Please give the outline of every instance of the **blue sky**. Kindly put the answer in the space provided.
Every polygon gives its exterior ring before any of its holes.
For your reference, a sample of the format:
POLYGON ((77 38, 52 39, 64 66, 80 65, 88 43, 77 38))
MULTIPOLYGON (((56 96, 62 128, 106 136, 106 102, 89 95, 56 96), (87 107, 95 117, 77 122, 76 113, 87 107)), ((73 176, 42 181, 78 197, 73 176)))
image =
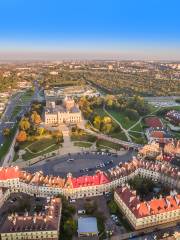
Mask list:
POLYGON ((79 54, 83 56, 89 55, 91 57, 102 56, 131 58, 153 58, 180 59, 180 19, 179 14, 180 4, 180 0, 83 0, 0 0, 0 50, 1 54, 10 53, 25 53, 29 52, 33 53, 41 52, 62 53, 75 56, 79 54))

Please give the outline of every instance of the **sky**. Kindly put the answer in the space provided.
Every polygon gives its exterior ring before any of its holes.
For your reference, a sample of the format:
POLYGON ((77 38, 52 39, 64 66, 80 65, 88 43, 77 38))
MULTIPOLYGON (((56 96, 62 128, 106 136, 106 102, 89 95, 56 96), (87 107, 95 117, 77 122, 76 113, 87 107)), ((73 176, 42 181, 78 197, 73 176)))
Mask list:
POLYGON ((180 19, 179 14, 180 4, 180 0, 79 0, 0 0, 0 60, 7 59, 57 59, 61 58, 104 59, 125 59, 160 60, 180 60, 180 19))

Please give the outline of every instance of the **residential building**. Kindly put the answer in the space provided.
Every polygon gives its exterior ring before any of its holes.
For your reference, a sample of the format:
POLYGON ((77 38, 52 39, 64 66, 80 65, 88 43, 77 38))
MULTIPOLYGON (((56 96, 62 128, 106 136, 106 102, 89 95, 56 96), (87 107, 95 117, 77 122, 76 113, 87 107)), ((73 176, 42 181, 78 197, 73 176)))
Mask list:
POLYGON ((153 199, 150 201, 145 201, 141 202, 135 191, 132 191, 129 187, 125 186, 119 188, 115 190, 114 197, 115 201, 120 209, 131 224, 133 228, 137 230, 150 227, 168 223, 173 222, 179 221, 180 219, 180 194, 175 193, 170 196, 169 196, 162 198, 157 199, 153 199))
POLYGON ((8 188, 10 192, 21 192, 42 197, 50 197, 58 195, 56 194, 61 194, 68 198, 75 199, 79 198, 95 196, 101 195, 105 194, 127 182, 128 180, 134 178, 137 174, 145 178, 149 178, 155 181, 159 181, 170 186, 171 188, 175 188, 180 189, 180 173, 178 168, 172 167, 169 163, 165 162, 161 163, 159 162, 139 160, 135 158, 133 160, 127 163, 119 164, 114 168, 110 169, 106 172, 98 171, 92 176, 83 176, 75 178, 70 174, 68 174, 67 178, 63 178, 45 175, 40 171, 32 174, 21 170, 17 167, 13 167, 3 168, 0 169, 0 188, 8 188))
POLYGON ((35 240, 36 239, 45 239, 58 240, 59 238, 59 233, 61 214, 62 205, 61 200, 60 198, 53 198, 51 199, 47 199, 46 205, 43 207, 45 207, 45 211, 37 213, 37 212, 32 213, 32 211, 30 212, 25 211, 23 215, 22 214, 20 215, 16 213, 13 213, 7 216, 7 217, 3 223, 0 227, 0 232, 1 240, 9 240, 16 239, 20 240, 27 239, 35 240))

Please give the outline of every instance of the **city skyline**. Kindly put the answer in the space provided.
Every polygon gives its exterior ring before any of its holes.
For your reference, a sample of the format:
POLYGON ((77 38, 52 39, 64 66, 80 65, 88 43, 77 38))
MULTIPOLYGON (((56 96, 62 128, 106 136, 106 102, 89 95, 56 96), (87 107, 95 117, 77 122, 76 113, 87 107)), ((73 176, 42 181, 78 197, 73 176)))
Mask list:
POLYGON ((1 38, 0 43, 0 60, 40 60, 45 59, 49 60, 68 59, 109 59, 132 60, 172 60, 176 61, 180 60, 180 32, 178 28, 180 21, 178 18, 178 7, 180 4, 177 0, 170 4, 169 1, 153 1, 146 3, 142 0, 134 1, 119 1, 115 0, 111 1, 89 1, 85 3, 81 0, 74 2, 75 1, 60 2, 56 0, 50 2, 41 0, 37 2, 33 0, 29 3, 22 0, 12 1, 8 0, 0 2, 1 11, 0 34, 1 38))

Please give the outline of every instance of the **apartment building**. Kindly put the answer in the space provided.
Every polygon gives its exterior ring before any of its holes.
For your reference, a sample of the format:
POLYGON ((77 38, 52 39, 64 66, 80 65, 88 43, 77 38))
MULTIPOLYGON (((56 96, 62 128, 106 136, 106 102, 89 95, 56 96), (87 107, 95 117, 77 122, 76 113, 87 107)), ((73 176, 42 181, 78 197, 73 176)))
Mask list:
POLYGON ((131 224, 134 228, 135 229, 137 230, 154 226, 158 226, 158 225, 176 221, 180 220, 180 194, 175 194, 163 198, 155 199, 148 201, 141 202, 138 195, 137 196, 136 191, 132 191, 129 187, 125 186, 121 187, 120 187, 115 191, 114 196, 115 201, 120 209, 131 224))

